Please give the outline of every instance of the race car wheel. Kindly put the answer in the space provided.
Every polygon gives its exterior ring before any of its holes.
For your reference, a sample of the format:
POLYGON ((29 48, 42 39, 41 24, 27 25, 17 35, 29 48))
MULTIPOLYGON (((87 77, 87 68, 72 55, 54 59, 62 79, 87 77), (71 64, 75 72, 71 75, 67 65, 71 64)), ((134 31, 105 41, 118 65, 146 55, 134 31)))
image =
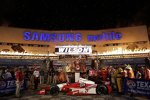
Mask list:
POLYGON ((52 95, 58 95, 59 93, 59 87, 55 85, 53 86, 51 86, 49 94, 50 93, 52 95))
POLYGON ((96 88, 96 93, 99 94, 107 94, 108 92, 108 90, 106 86, 102 84, 103 85, 98 85, 96 88))

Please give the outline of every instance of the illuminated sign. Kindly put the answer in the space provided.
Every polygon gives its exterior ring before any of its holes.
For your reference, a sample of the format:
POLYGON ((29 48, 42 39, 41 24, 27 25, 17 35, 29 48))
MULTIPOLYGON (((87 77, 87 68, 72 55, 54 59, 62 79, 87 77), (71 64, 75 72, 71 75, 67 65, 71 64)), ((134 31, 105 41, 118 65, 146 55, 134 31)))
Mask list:
POLYGON ((74 54, 72 55, 79 54, 92 54, 92 47, 90 46, 56 46, 55 49, 55 54, 63 54, 67 55, 74 54))
POLYGON ((82 40, 82 36, 81 33, 61 33, 55 34, 57 33, 50 33, 52 34, 48 33, 45 33, 41 32, 43 33, 33 32, 24 32, 24 40, 29 41, 30 40, 34 41, 34 40, 38 41, 51 42, 65 42, 63 41, 71 42, 75 42, 73 41, 80 42, 82 40))
POLYGON ((114 33, 116 32, 103 32, 102 34, 94 35, 88 35, 87 39, 88 37, 88 41, 96 41, 109 40, 120 40, 122 38, 122 34, 119 32, 114 33))
MULTIPOLYGON (((82 34, 80 32, 70 33, 55 33, 39 32, 41 33, 37 32, 33 32, 25 31, 24 34, 24 40, 29 41, 29 40, 34 41, 39 41, 43 42, 41 41, 48 42, 66 42, 64 41, 69 42, 81 42, 82 40, 82 34)), ((96 34, 96 35, 91 33, 87 35, 87 41, 90 42, 100 41, 105 40, 105 41, 110 40, 110 41, 113 40, 120 40, 122 38, 122 34, 119 32, 103 32, 100 34, 96 34)))

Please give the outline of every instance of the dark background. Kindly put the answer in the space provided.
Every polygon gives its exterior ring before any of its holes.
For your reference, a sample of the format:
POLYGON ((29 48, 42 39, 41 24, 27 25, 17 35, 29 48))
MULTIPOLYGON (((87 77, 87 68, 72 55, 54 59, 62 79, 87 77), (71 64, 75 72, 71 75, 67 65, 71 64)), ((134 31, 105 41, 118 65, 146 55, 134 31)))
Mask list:
POLYGON ((51 30, 84 30, 92 30, 96 29, 96 30, 109 28, 124 27, 141 25, 145 25, 150 26, 150 5, 149 0, 78 0, 80 1, 71 0, 67 1, 63 0, 14 0, 0 0, 0 25, 3 26, 8 26, 26 28, 40 29, 51 30))

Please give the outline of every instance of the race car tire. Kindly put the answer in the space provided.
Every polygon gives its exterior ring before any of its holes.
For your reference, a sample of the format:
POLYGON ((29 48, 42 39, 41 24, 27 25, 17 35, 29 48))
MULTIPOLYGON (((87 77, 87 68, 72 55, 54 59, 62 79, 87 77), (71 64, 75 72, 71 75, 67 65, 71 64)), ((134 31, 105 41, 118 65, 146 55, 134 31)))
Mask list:
POLYGON ((50 95, 58 95, 60 90, 58 86, 56 85, 52 86, 51 85, 50 92, 49 90, 50 95))
POLYGON ((96 93, 100 95, 101 94, 107 94, 108 92, 108 90, 106 86, 102 84, 103 85, 98 85, 96 88, 96 93))

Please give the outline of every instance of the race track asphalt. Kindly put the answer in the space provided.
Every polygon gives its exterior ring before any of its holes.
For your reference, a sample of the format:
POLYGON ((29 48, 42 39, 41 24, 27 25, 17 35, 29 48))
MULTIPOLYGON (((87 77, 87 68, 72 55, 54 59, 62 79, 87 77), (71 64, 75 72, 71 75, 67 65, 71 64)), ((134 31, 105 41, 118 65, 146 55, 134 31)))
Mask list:
POLYGON ((16 98, 14 94, 2 96, 1 95, 0 100, 150 100, 150 98, 145 97, 141 96, 132 96, 132 97, 129 95, 118 95, 117 93, 113 93, 109 95, 93 95, 77 96, 69 96, 65 95, 62 93, 60 93, 60 94, 56 96, 46 95, 38 95, 37 96, 36 91, 30 90, 26 91, 25 91, 20 98, 16 98))

